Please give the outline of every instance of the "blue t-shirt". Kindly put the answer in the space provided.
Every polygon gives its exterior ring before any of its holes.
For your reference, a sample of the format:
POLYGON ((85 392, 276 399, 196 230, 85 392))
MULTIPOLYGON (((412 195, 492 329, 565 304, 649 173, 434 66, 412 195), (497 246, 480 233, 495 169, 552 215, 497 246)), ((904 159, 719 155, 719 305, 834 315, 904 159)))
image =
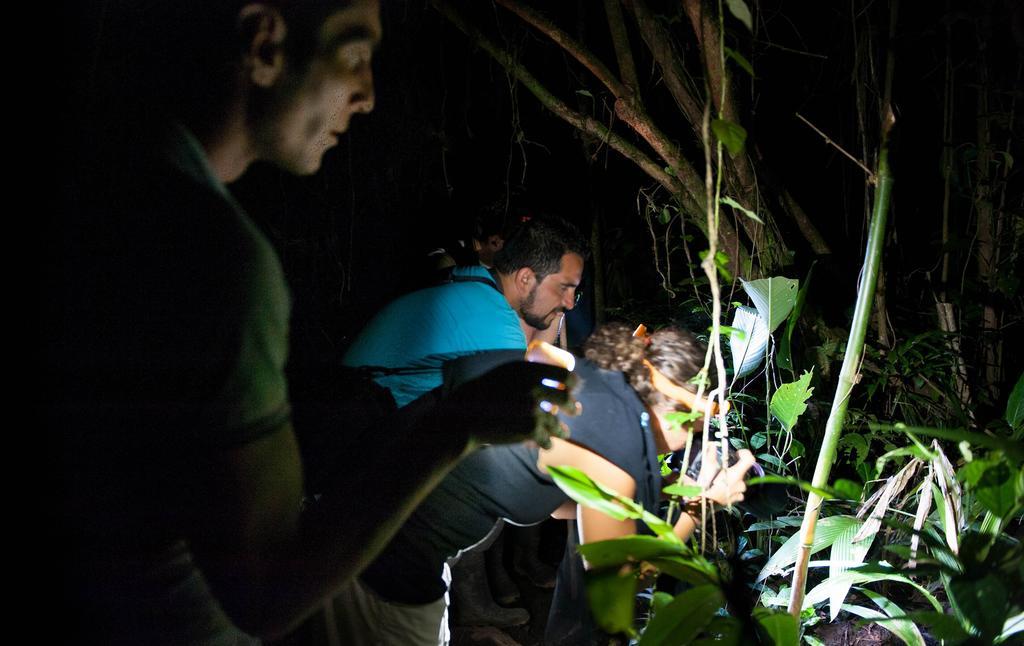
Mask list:
POLYGON ((403 373, 377 376, 376 381, 390 390, 398 406, 402 407, 442 384, 441 368, 444 362, 462 356, 489 350, 525 349, 526 341, 517 315, 500 292, 495 287, 487 269, 483 267, 458 267, 453 272, 454 282, 413 292, 397 299, 376 315, 356 339, 345 355, 343 363, 348 366, 372 366, 403 369, 403 373), (458 282, 460 277, 473 277, 465 282, 458 282), (481 278, 491 283, 480 282, 472 278, 481 278))

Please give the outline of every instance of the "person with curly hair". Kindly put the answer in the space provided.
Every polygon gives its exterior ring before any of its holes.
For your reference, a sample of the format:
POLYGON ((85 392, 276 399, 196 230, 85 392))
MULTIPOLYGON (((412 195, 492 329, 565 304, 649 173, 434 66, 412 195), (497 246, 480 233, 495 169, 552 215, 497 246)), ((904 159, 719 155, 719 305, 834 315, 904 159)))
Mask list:
MULTIPOLYGON (((446 644, 447 560, 484 543, 502 519, 517 525, 533 525, 550 516, 575 519, 580 542, 600 541, 638 533, 635 521, 614 519, 599 511, 574 504, 552 481, 547 468, 567 465, 580 469, 600 484, 638 502, 651 512, 658 512, 661 484, 658 455, 684 448, 689 429, 670 423, 667 415, 680 410, 704 410, 705 401, 697 400, 691 380, 699 370, 705 351, 690 333, 676 328, 663 328, 644 338, 634 337, 626 325, 609 324, 596 331, 584 346, 585 358, 576 362, 575 372, 580 384, 573 394, 582 407, 577 415, 559 414, 570 434, 564 439, 554 439, 546 450, 532 443, 485 447, 462 462, 421 505, 382 554, 334 605, 341 637, 351 643, 446 644), (418 624, 419 633, 393 633, 394 626, 418 624), (402 619, 416 614, 415 622, 402 619)), ((567 550, 555 595, 546 642, 588 643, 587 606, 580 583, 583 565, 575 550, 567 550)), ((746 486, 742 477, 755 463, 750 451, 739 451, 737 464, 719 469, 716 453, 704 457, 697 481, 704 489, 701 497, 714 504, 731 505, 743 500, 746 486)), ((484 353, 461 359, 462 379, 514 356, 507 353, 484 353)), ((688 539, 700 523, 700 497, 691 500, 674 526, 681 539, 688 539)))

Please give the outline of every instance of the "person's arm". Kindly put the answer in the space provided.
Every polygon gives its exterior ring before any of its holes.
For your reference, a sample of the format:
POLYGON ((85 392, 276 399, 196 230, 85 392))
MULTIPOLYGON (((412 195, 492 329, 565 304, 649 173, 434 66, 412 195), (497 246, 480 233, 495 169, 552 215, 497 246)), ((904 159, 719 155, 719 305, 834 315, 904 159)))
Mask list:
POLYGON ((461 457, 480 443, 521 440, 530 437, 540 421, 545 433, 551 432, 553 416, 537 414, 536 400, 541 397, 564 406, 569 400, 569 390, 539 386, 540 375, 565 376, 565 372, 538 364, 516 363, 495 370, 461 388, 445 404, 396 439, 386 432, 367 437, 355 467, 340 475, 336 486, 326 492, 318 503, 301 513, 302 471, 296 439, 289 423, 239 448, 218 453, 194 466, 197 485, 187 496, 196 508, 188 534, 198 563, 227 614, 242 629, 265 639, 282 635, 313 611, 322 600, 350 580, 374 558, 419 503, 461 457), (480 409, 489 404, 487 415, 480 409))
MULTIPOLYGON (((702 459, 701 470, 696 481, 683 474, 679 477, 683 484, 703 486, 704 490, 700 496, 690 499, 684 504, 681 515, 674 527, 675 534, 683 541, 688 540, 700 523, 706 511, 702 507, 702 500, 722 506, 735 504, 743 500, 746 487, 744 476, 756 461, 753 454, 747 449, 739 450, 737 463, 724 469, 719 468, 717 446, 708 446, 702 459)), ((713 513, 712 505, 707 505, 706 513, 713 513)))
MULTIPOLYGON (((579 445, 567 440, 554 438, 550 449, 539 451, 537 466, 542 472, 547 473, 547 466, 553 465, 557 466, 566 465, 580 469, 592 479, 626 497, 632 498, 636 490, 635 481, 628 473, 601 456, 579 445)), ((616 538, 636 533, 636 526, 633 520, 617 520, 602 512, 580 504, 577 511, 582 543, 591 542, 616 538)))

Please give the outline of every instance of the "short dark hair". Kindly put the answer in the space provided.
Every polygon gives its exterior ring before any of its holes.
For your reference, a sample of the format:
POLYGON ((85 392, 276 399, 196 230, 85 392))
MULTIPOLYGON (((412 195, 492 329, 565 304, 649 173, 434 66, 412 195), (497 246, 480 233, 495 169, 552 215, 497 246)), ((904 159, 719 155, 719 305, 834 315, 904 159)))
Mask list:
MULTIPOLYGON (((104 15, 96 17, 95 54, 98 70, 89 69, 88 93, 100 95, 96 111, 99 116, 122 103, 128 103, 115 120, 143 121, 141 130, 150 127, 150 120, 164 121, 168 116, 189 123, 216 114, 230 97, 239 58, 244 50, 246 35, 240 28, 238 17, 247 0, 152 0, 145 2, 130 0, 113 0, 108 8, 104 3, 104 15)), ((287 26, 284 48, 288 64, 294 69, 303 70, 318 54, 318 33, 323 23, 332 13, 344 8, 350 2, 338 0, 261 0, 281 12, 287 26)))
POLYGON ((524 267, 532 269, 539 281, 548 275, 559 271, 562 257, 566 254, 575 253, 585 260, 589 254, 589 249, 586 241, 577 227, 565 220, 552 216, 531 218, 514 228, 506 239, 503 247, 495 256, 495 268, 499 273, 510 274, 524 267))

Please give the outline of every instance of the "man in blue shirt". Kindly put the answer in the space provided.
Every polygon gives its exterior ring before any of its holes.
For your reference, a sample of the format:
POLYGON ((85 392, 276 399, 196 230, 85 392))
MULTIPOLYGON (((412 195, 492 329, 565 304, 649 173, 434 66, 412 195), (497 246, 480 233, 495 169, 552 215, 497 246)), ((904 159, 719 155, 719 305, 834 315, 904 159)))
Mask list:
POLYGON ((451 359, 488 350, 524 349, 537 330, 547 330, 560 315, 574 306, 587 251, 585 239, 573 225, 557 218, 534 218, 521 225, 509 238, 496 256, 493 271, 481 266, 455 268, 450 282, 408 294, 391 303, 370 322, 353 343, 343 359, 346 365, 385 368, 376 380, 391 391, 400 408, 442 384, 441 366, 451 359))

